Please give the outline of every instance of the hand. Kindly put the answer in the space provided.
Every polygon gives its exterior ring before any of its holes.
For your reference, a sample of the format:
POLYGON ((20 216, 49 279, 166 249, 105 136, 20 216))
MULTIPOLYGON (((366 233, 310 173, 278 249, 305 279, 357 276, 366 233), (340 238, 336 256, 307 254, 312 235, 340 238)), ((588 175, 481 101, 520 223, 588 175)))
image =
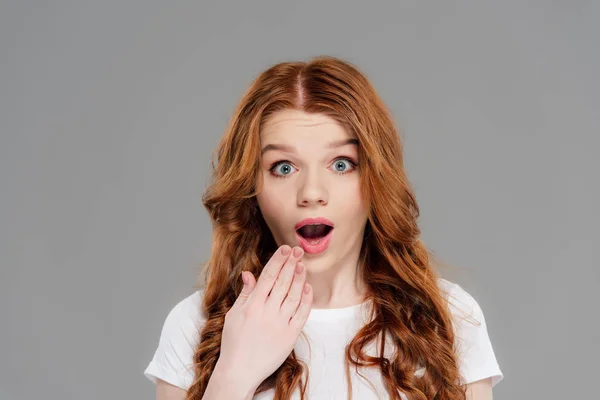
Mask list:
POLYGON ((286 245, 282 245, 265 266, 257 283, 251 272, 243 271, 244 288, 234 304, 226 314, 222 335, 220 356, 216 368, 223 374, 231 378, 235 383, 249 390, 255 389, 282 364, 292 351, 310 313, 313 299, 312 287, 305 282, 306 270, 301 261, 303 250, 299 246, 292 249, 286 245))

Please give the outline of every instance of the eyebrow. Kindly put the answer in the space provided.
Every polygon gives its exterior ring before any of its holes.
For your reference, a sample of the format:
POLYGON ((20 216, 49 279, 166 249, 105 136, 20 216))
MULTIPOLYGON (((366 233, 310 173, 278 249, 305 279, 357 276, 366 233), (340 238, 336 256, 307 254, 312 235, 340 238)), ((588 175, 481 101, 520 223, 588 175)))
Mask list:
MULTIPOLYGON (((292 153, 296 153, 295 148, 291 146, 279 144, 269 144, 264 147, 261 151, 261 157, 266 152, 272 150, 278 150, 287 152, 292 153)), ((340 147, 348 145, 358 145, 359 141, 356 139, 352 138, 350 139, 346 139, 330 142, 325 148, 331 149, 340 147)))

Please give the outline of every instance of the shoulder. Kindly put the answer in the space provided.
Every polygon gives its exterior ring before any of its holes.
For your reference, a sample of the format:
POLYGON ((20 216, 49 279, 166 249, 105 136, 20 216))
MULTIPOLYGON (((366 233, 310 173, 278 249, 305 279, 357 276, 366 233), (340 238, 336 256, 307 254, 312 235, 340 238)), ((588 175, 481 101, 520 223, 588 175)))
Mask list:
POLYGON ((201 326, 206 321, 206 317, 202 311, 202 303, 204 292, 203 288, 194 292, 181 300, 171 309, 166 318, 163 326, 163 330, 183 328, 196 328, 201 326))
POLYGON ((483 311, 476 299, 468 292, 459 285, 442 278, 438 278, 438 286, 448 303, 448 307, 451 314, 455 333, 455 349, 458 359, 460 372, 466 384, 492 377, 492 384, 495 385, 503 379, 503 374, 499 367, 491 341, 483 311))
POLYGON ((455 323, 465 319, 473 323, 478 324, 480 319, 483 318, 483 313, 479 304, 473 296, 458 284, 452 282, 443 278, 438 278, 438 286, 447 302, 451 313, 455 323))
POLYGON ((156 350, 152 359, 143 374, 155 384, 158 378, 186 390, 193 382, 194 371, 193 356, 199 340, 199 334, 207 318, 202 311, 203 290, 197 290, 174 305, 167 315, 162 326, 156 350))

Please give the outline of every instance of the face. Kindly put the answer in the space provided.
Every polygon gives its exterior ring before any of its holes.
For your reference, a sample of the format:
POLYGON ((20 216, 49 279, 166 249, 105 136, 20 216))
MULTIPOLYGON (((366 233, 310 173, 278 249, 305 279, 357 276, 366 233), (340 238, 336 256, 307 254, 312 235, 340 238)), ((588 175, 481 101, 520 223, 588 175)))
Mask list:
POLYGON ((305 251, 303 260, 308 272, 319 272, 350 262, 357 262, 367 219, 366 203, 361 199, 358 159, 358 145, 355 137, 348 132, 333 118, 323 114, 310 114, 296 110, 283 110, 272 115, 263 126, 260 138, 262 155, 260 173, 263 185, 257 197, 259 208, 278 245, 302 246, 305 251), (309 231, 304 228, 297 232, 297 224, 308 218, 326 218, 307 222, 334 225, 323 239, 324 231, 309 231))

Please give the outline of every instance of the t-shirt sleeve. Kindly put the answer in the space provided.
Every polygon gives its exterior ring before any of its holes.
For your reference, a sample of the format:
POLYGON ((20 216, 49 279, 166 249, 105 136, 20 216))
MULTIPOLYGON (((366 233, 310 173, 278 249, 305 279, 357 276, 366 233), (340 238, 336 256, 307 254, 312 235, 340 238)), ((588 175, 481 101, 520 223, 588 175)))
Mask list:
POLYGON ((485 318, 482 310, 478 303, 470 294, 457 284, 452 284, 449 294, 449 303, 455 329, 455 343, 458 359, 460 373, 463 379, 463 384, 468 384, 482 379, 491 378, 493 387, 503 379, 503 375, 496 358, 487 329, 485 318))
POLYGON ((158 378, 187 391, 193 382, 194 374, 193 356, 199 337, 201 326, 204 321, 200 314, 201 297, 198 291, 178 303, 168 314, 164 322, 157 347, 153 357, 144 372, 145 376, 155 384, 158 378))

